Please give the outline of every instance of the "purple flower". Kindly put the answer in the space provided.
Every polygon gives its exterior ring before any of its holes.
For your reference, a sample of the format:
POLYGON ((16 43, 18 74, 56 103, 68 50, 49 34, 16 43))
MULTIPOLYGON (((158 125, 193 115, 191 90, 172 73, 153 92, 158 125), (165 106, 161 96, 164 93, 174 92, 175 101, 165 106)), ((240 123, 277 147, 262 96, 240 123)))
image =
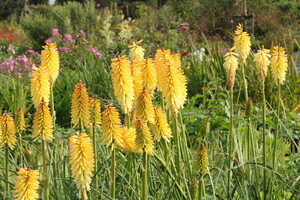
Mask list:
POLYGON ((80 30, 76 36, 76 37, 80 37, 81 36, 85 37, 85 32, 82 30, 80 30))
POLYGON ((68 53, 69 49, 68 47, 58 47, 61 52, 63 52, 68 53))
POLYGON ((95 47, 91 46, 89 46, 88 49, 90 51, 94 54, 95 57, 100 58, 102 57, 102 55, 95 47))
POLYGON ((46 40, 45 43, 52 43, 52 42, 51 38, 50 38, 46 40))
POLYGON ((69 41, 67 42, 75 43, 75 41, 72 37, 72 35, 68 34, 64 34, 64 40, 69 41))
POLYGON ((27 59, 26 55, 19 55, 17 58, 18 61, 23 61, 21 62, 27 63, 28 61, 28 57, 27 59))

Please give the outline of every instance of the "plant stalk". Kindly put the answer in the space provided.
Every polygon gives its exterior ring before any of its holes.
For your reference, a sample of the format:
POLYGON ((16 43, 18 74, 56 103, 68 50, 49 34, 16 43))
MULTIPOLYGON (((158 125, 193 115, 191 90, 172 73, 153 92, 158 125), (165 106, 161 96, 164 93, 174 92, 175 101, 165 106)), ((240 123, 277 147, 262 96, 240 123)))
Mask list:
POLYGON ((49 194, 48 181, 47 164, 47 142, 44 140, 42 140, 42 149, 43 165, 43 170, 44 186, 44 200, 48 200, 49 198, 49 194))
MULTIPOLYGON (((95 125, 93 125, 92 130, 93 134, 92 132, 93 138, 93 143, 94 157, 95 163, 94 161, 95 165, 95 169, 97 170, 98 169, 97 166, 97 156, 96 141, 96 136, 95 125)), ((97 177, 98 174, 96 174, 95 177, 95 188, 98 189, 98 177, 97 179, 98 175, 97 177)))
POLYGON ((147 200, 148 198, 148 164, 146 163, 148 163, 147 159, 148 161, 148 156, 146 152, 144 150, 143 157, 143 168, 142 172, 143 172, 142 176, 143 180, 142 198, 142 200, 147 200))
POLYGON ((112 145, 112 153, 111 160, 112 158, 111 173, 111 197, 113 200, 115 199, 115 195, 116 181, 115 183, 116 177, 116 153, 114 145, 112 145))
POLYGON ((230 89, 230 130, 228 136, 229 149, 228 152, 228 172, 227 189, 227 199, 231 199, 230 191, 230 187, 231 171, 231 166, 232 148, 232 140, 234 128, 233 125, 233 86, 231 86, 230 89))
POLYGON ((5 182, 6 188, 7 196, 9 196, 10 189, 9 184, 9 148, 7 144, 5 147, 5 171, 6 169, 5 173, 6 171, 5 175, 5 179, 6 183, 5 182))
POLYGON ((245 75, 245 69, 244 71, 245 64, 242 64, 242 73, 243 79, 244 89, 245 97, 245 101, 248 101, 248 88, 247 81, 245 75))
POLYGON ((199 191, 197 192, 199 192, 198 199, 200 200, 204 199, 205 195, 205 186, 202 172, 200 175, 199 187, 199 191))
POLYGON ((262 86, 263 110, 263 168, 263 186, 264 200, 268 199, 267 198, 266 183, 266 172, 267 174, 266 167, 266 107, 265 90, 265 81, 263 78, 262 86))
POLYGON ((278 91, 277 108, 276 125, 276 127, 274 139, 273 152, 273 161, 272 166, 274 171, 275 170, 276 158, 276 154, 277 140, 279 129, 279 121, 280 109, 281 93, 281 86, 279 80, 278 82, 278 91))

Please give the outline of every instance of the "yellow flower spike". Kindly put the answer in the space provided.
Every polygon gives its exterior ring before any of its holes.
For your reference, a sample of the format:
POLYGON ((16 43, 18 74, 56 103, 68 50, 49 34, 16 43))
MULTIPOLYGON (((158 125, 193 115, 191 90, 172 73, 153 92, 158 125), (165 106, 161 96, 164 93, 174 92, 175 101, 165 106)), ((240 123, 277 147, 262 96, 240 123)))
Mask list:
POLYGON ((263 79, 267 77, 268 69, 269 64, 270 66, 270 50, 266 49, 263 48, 262 50, 258 50, 258 51, 254 56, 254 61, 256 64, 257 70, 259 75, 261 79, 263 79))
POLYGON ((14 193, 17 194, 13 197, 17 200, 34 200, 39 199, 38 188, 39 190, 39 171, 37 170, 32 170, 28 168, 20 168, 20 170, 16 173, 18 174, 15 187, 14 188, 14 193))
POLYGON ((162 138, 168 142, 169 142, 169 139, 172 138, 172 132, 165 116, 165 114, 161 107, 159 107, 155 109, 155 113, 156 117, 155 118, 155 122, 153 126, 154 131, 155 135, 154 136, 154 140, 160 141, 161 137, 162 138))
POLYGON ((53 84, 57 78, 59 73, 59 56, 57 48, 57 45, 54 43, 47 43, 44 47, 43 45, 44 50, 41 51, 41 68, 42 68, 48 73, 49 77, 49 81, 53 84))
POLYGON ((141 40, 137 42, 133 42, 133 44, 127 47, 131 48, 130 51, 130 52, 129 56, 132 61, 135 60, 136 60, 140 61, 144 59, 144 51, 143 47, 138 45, 139 44, 143 41, 141 40))
POLYGON ((53 123, 50 111, 50 109, 44 100, 42 98, 42 100, 36 111, 34 115, 33 126, 33 134, 34 140, 32 141, 37 141, 35 140, 40 139, 50 141, 54 138, 53 133, 53 123))
POLYGON ((157 69, 158 80, 158 84, 159 88, 162 92, 163 97, 166 101, 166 106, 170 109, 172 113, 177 114, 180 108, 182 108, 186 100, 187 94, 187 80, 181 68, 181 63, 178 55, 174 54, 169 54, 169 51, 162 50, 158 50, 155 57, 157 69))
POLYGON ((119 115, 119 113, 115 107, 110 103, 109 104, 105 106, 105 110, 102 113, 102 130, 103 136, 102 134, 103 143, 107 143, 107 146, 111 145, 112 143, 116 146, 121 147, 123 146, 122 141, 121 134, 122 130, 121 125, 121 121, 119 115))
POLYGON ((20 132, 25 130, 25 124, 24 113, 22 109, 20 108, 19 108, 15 116, 15 120, 16 128, 17 132, 20 132))
POLYGON ((238 60, 237 58, 238 54, 234 53, 231 51, 225 54, 225 61, 223 65, 226 71, 227 77, 227 81, 231 88, 235 87, 234 86, 235 81, 235 77, 236 71, 238 67, 238 60))
POLYGON ((40 103, 40 102, 43 98, 46 103, 50 102, 49 101, 50 95, 50 86, 49 77, 47 73, 47 72, 40 67, 40 68, 33 67, 31 81, 31 94, 33 103, 36 109, 40 103))
POLYGON ((140 92, 140 93, 137 99, 136 108, 136 112, 137 116, 144 120, 150 122, 148 123, 154 124, 155 122, 155 118, 154 107, 152 103, 151 97, 148 91, 144 89, 140 92))
POLYGON ((123 142, 122 141, 123 146, 117 146, 125 151, 132 152, 136 152, 136 147, 135 143, 136 135, 136 129, 132 127, 128 128, 127 127, 123 127, 121 133, 121 138, 123 142))
POLYGON ((134 93, 134 87, 132 74, 131 72, 130 61, 127 60, 126 56, 121 56, 123 57, 119 57, 116 59, 112 59, 111 67, 112 71, 112 76, 114 91, 115 96, 116 96, 118 101, 124 112, 126 114, 130 113, 133 107, 134 93))
POLYGON ((236 29, 235 31, 234 44, 235 50, 239 57, 243 63, 244 64, 246 63, 246 59, 248 56, 250 52, 251 48, 251 43, 249 34, 247 32, 243 32, 243 28, 241 24, 239 24, 236 29))
POLYGON ((133 81, 134 87, 134 96, 135 102, 136 104, 136 100, 140 92, 142 91, 143 87, 143 77, 142 73, 141 62, 136 60, 135 60, 131 62, 131 68, 133 81))
POLYGON ((204 174, 208 174, 209 173, 208 166, 209 164, 207 151, 204 145, 205 144, 201 144, 200 148, 197 153, 196 161, 195 166, 196 172, 204 174))
POLYGON ((6 112, 1 116, 0 117, 0 147, 6 145, 12 150, 13 150, 15 145, 16 145, 16 133, 14 121, 12 115, 12 113, 6 113, 6 112))
POLYGON ((95 126, 99 126, 101 123, 101 107, 100 100, 95 97, 89 100, 90 112, 90 120, 91 124, 95 126))
POLYGON ((278 84, 278 81, 281 86, 284 82, 286 78, 286 73, 288 65, 288 62, 286 52, 284 48, 279 46, 274 46, 273 48, 271 60, 271 70, 276 84, 278 84))
POLYGON ((74 88, 74 91, 72 95, 71 117, 71 123, 75 126, 73 127, 78 127, 83 126, 88 129, 89 128, 90 128, 89 122, 90 124, 90 120, 89 100, 88 94, 86 88, 84 83, 83 85, 80 81, 80 83, 76 84, 74 88))
POLYGON ((70 137, 70 160, 72 175, 77 186, 77 188, 79 192, 79 198, 86 200, 88 199, 87 193, 90 189, 90 186, 92 179, 94 168, 94 153, 90 137, 85 133, 78 133, 70 137))
POLYGON ((153 155, 154 151, 154 142, 150 132, 149 128, 144 120, 137 118, 135 123, 136 131, 136 138, 135 142, 136 146, 136 150, 139 151, 145 152, 148 154, 153 155))
POLYGON ((142 66, 143 84, 142 84, 145 89, 153 96, 155 88, 156 88, 157 84, 157 74, 153 59, 152 58, 148 58, 143 60, 141 66, 142 64, 142 66))

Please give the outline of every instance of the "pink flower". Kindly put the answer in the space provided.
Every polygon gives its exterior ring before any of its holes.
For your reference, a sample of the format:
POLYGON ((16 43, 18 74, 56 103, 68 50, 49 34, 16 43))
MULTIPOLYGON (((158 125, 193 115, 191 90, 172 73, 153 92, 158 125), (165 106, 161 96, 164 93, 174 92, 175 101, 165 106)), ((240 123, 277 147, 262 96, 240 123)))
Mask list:
POLYGON ((59 35, 59 29, 52 29, 52 37, 56 36, 54 35, 59 35))
POLYGON ((102 54, 99 52, 98 51, 95 47, 91 46, 89 46, 88 49, 90 51, 94 54, 95 57, 100 58, 102 57, 102 54))
POLYGON ((68 53, 69 49, 70 48, 64 47, 58 47, 61 52, 63 52, 68 53))
POLYGON ((45 43, 52 43, 52 42, 51 38, 50 38, 46 40, 45 43))
POLYGON ((67 42, 75 43, 75 41, 72 37, 72 35, 68 34, 64 34, 64 40, 69 41, 67 42))
POLYGON ((80 37, 81 36, 85 37, 85 32, 82 30, 80 30, 76 36, 76 37, 80 37))
POLYGON ((27 50, 26 52, 33 55, 37 54, 38 53, 34 50, 27 50))

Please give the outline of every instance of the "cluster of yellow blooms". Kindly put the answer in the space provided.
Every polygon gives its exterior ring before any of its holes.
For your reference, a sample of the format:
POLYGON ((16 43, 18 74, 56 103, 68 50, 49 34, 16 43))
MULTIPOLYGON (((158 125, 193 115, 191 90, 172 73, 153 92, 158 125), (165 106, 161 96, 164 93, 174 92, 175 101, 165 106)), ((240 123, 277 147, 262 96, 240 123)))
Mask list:
MULTIPOLYGON (((268 66, 271 65, 271 70, 276 84, 283 84, 286 77, 286 73, 288 65, 287 60, 287 56, 284 48, 279 46, 274 46, 272 51, 272 55, 270 55, 270 50, 264 48, 258 51, 254 56, 254 60, 256 64, 257 71, 261 79, 267 78, 268 70, 268 66)), ((226 71, 227 75, 227 81, 232 88, 234 85, 236 70, 238 68, 238 64, 246 64, 246 60, 251 50, 251 46, 250 37, 247 32, 243 32, 243 28, 241 24, 239 24, 235 32, 236 36, 234 38, 234 46, 229 52, 225 54, 225 58, 224 67, 226 71), (235 49, 235 53, 231 52, 235 49)))

